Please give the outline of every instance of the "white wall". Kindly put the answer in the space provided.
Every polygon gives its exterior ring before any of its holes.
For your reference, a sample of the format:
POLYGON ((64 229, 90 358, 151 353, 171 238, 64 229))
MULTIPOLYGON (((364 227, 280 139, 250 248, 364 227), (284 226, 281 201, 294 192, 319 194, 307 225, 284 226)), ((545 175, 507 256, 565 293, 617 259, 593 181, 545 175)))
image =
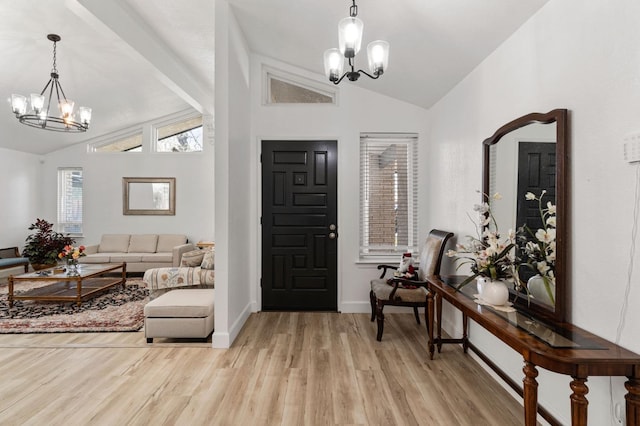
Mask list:
POLYGON ((246 43, 230 8, 227 0, 216 0, 215 18, 216 36, 215 97, 216 145, 216 206, 216 300, 215 329, 212 339, 213 346, 220 348, 229 347, 241 329, 251 311, 251 278, 252 263, 249 234, 255 231, 255 223, 251 223, 250 218, 253 171, 250 166, 251 148, 249 131, 250 127, 248 64, 248 55, 246 43))
MULTIPOLYGON (((614 342, 626 286, 633 222, 634 194, 637 166, 623 162, 622 150, 624 134, 640 130, 640 50, 637 42, 640 38, 640 3, 633 0, 606 1, 552 0, 431 110, 433 124, 429 151, 431 204, 425 214, 430 224, 452 229, 459 237, 473 232, 465 213, 479 200, 476 190, 480 189, 482 141, 504 123, 530 112, 546 112, 555 108, 568 108, 570 112, 570 214, 569 259, 572 290, 571 307, 573 323, 614 342)), ((540 371, 539 401, 564 423, 570 423, 569 378, 540 371)), ((476 326, 471 328, 471 338, 518 382, 522 379, 522 359, 476 326)), ((640 339, 632 327, 640 322, 640 294, 637 285, 640 253, 636 252, 633 260, 635 268, 620 345, 640 353, 640 339)), ((589 378, 589 424, 610 424, 608 378, 589 378)), ((461 323, 453 309, 447 309, 444 321, 450 333, 460 333, 461 323)), ((621 402, 623 379, 614 379, 615 401, 621 402)))
MULTIPOLYGON (((0 168, 2 179, 0 187, 0 248, 12 247, 17 246, 21 253, 26 237, 32 232, 28 230, 29 225, 35 222, 37 218, 43 218, 41 208, 41 189, 40 185, 41 165, 41 156, 0 148, 0 168)), ((0 280, 14 274, 23 272, 23 267, 0 270, 0 280)))
POLYGON ((30 224, 34 223, 38 217, 43 218, 41 214, 41 189, 40 185, 41 167, 41 156, 0 148, 0 167, 2 178, 2 185, 0 185, 0 248, 16 246, 22 251, 25 239, 30 232, 28 228, 30 224))
MULTIPOLYGON (((320 104, 296 105, 262 105, 262 69, 263 65, 326 84, 329 89, 333 86, 322 76, 258 55, 252 55, 251 70, 251 92, 253 156, 248 159, 248 169, 260 171, 259 154, 262 139, 338 140, 338 309, 343 312, 370 312, 369 293, 369 281, 379 275, 374 264, 357 264, 359 251, 359 138, 361 132, 409 132, 419 134, 419 163, 430 163, 424 157, 428 127, 427 111, 422 108, 363 89, 357 83, 343 82, 338 86, 338 105, 320 104)), ((256 173, 252 196, 255 201, 251 213, 251 223, 259 223, 260 211, 260 175, 256 173)), ((419 187, 420 209, 425 209, 428 196, 426 168, 420 166, 419 187)), ((250 245, 260 266, 261 230, 257 228, 250 245)), ((251 282, 255 292, 256 310, 261 307, 261 294, 259 284, 259 267, 251 282)), ((430 230, 424 227, 422 219, 419 223, 419 235, 422 240, 430 230)))
POLYGON ((75 145, 69 148, 51 153, 45 156, 42 168, 42 213, 51 221, 56 222, 57 190, 57 168, 62 167, 83 167, 83 202, 84 238, 75 238, 79 244, 98 244, 103 233, 174 233, 187 235, 190 242, 196 242, 202 240, 210 241, 214 239, 213 213, 214 201, 214 193, 212 187, 214 176, 214 154, 213 147, 205 142, 204 151, 200 153, 149 153, 148 142, 145 147, 146 152, 116 153, 88 153, 86 143, 75 145), (123 216, 122 177, 176 177, 176 214, 172 216, 123 216))

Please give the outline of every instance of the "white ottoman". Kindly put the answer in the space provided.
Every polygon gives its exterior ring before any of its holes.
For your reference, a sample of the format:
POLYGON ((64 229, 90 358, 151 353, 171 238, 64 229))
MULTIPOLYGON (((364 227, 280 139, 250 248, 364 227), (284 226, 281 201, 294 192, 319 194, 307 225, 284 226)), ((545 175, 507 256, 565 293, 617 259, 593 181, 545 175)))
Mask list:
POLYGON ((167 292, 146 304, 144 308, 145 324, 145 336, 148 343, 152 343, 154 338, 158 337, 169 338, 207 338, 212 332, 214 328, 214 289, 180 289, 167 292))

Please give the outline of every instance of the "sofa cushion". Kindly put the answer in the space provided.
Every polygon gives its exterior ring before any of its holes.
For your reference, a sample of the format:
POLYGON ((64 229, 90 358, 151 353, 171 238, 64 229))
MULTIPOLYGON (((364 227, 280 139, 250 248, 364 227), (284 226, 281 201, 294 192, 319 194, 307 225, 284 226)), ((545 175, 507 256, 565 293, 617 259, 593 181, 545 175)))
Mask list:
POLYGON ((130 263, 128 262, 135 263, 133 262, 139 263, 142 259, 142 254, 138 253, 115 253, 110 256, 110 263, 120 263, 125 262, 130 263))
POLYGON ((159 234, 158 239, 157 247, 156 252, 172 252, 173 248, 180 245, 187 243, 187 238, 185 235, 169 234, 159 234))
POLYGON ((171 264, 173 258, 172 253, 145 253, 147 254, 142 254, 141 259, 142 262, 165 263, 171 264))
POLYGON ((97 254, 93 254, 85 256, 80 258, 80 263, 109 263, 111 258, 112 253, 101 253, 97 254))
POLYGON ((101 239, 98 251, 102 253, 105 252, 116 252, 125 253, 128 251, 130 236, 129 234, 104 234, 101 239))
POLYGON ((132 234, 129 243, 128 252, 133 253, 155 253, 156 251, 158 236, 157 234, 142 234, 140 235, 132 234))
POLYGON ((200 266, 206 251, 198 249, 187 252, 182 255, 181 262, 181 266, 192 267, 200 266))
POLYGON ((215 253, 213 248, 206 250, 202 260, 201 267, 202 269, 206 269, 213 270, 215 267, 215 253))

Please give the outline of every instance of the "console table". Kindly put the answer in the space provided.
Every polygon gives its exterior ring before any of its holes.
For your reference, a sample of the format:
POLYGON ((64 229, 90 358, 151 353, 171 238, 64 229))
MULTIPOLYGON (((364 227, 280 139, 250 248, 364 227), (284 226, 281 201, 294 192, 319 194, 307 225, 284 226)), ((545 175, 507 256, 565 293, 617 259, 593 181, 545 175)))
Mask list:
POLYGON ((538 408, 537 399, 537 384, 538 367, 554 372, 571 376, 571 419, 574 426, 587 424, 588 388, 586 383, 589 376, 626 376, 626 425, 640 426, 640 356, 569 323, 551 325, 543 324, 518 312, 512 313, 500 312, 489 307, 476 304, 473 300, 473 294, 477 292, 473 283, 458 291, 453 287, 466 278, 457 276, 444 277, 430 276, 427 280, 428 290, 428 310, 429 352, 432 360, 436 346, 439 353, 443 343, 460 343, 466 353, 469 347, 475 352, 507 382, 512 380, 470 342, 467 330, 469 317, 521 355, 524 360, 524 376, 521 394, 524 399, 524 410, 525 426, 535 426, 538 408), (441 325, 443 299, 463 313, 463 338, 442 338, 441 325), (437 315, 437 329, 434 331, 434 315, 437 315))

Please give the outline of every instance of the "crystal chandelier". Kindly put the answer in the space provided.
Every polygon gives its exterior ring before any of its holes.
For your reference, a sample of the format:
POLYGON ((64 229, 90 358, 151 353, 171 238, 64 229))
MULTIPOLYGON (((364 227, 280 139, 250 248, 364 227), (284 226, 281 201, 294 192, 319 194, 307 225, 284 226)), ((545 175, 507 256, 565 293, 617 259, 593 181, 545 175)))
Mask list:
POLYGON ((24 95, 11 94, 12 109, 20 123, 33 127, 60 132, 84 132, 88 130, 91 117, 91 107, 78 107, 79 120, 77 122, 74 112, 74 102, 66 98, 65 94, 59 81, 59 75, 56 66, 56 43, 62 39, 58 34, 48 34, 47 39, 53 42, 53 66, 50 75, 50 79, 39 95, 31 93, 29 101, 24 95), (54 90, 56 95, 60 116, 52 115, 51 106, 54 90), (48 101, 45 110, 45 92, 49 89, 48 101))
POLYGON ((339 48, 328 49, 324 54, 324 61, 325 73, 329 80, 335 84, 339 84, 345 76, 351 81, 356 81, 363 74, 373 79, 379 78, 384 72, 388 65, 389 43, 385 41, 379 40, 374 41, 368 44, 367 49, 369 69, 370 73, 360 69, 355 71, 355 56, 359 51, 361 46, 363 30, 363 22, 357 16, 357 7, 354 0, 352 0, 352 5, 350 8, 350 16, 341 20, 338 27, 339 34, 339 48), (344 62, 344 58, 348 59, 349 70, 343 74, 344 62))

